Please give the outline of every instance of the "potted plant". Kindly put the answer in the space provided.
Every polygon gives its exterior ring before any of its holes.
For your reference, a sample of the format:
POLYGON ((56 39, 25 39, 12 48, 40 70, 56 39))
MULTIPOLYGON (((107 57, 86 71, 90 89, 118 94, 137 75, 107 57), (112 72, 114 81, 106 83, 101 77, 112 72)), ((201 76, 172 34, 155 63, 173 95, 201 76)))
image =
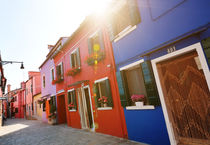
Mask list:
POLYGON ((52 81, 52 84, 54 84, 62 82, 64 80, 63 77, 64 76, 59 76, 61 75, 57 76, 57 78, 56 79, 52 81))
POLYGON ((68 76, 73 76, 77 74, 81 71, 80 67, 75 67, 73 68, 68 70, 66 74, 68 76))
POLYGON ((100 103, 102 107, 107 107, 108 103, 107 105, 108 101, 108 97, 104 96, 103 96, 98 99, 98 103, 100 103))
POLYGON ((85 62, 89 65, 90 65, 90 66, 95 64, 95 65, 99 62, 103 60, 105 57, 105 52, 103 51, 97 51, 95 52, 86 58, 85 62))
POLYGON ((137 95, 135 94, 131 96, 132 102, 134 102, 136 106, 140 106, 139 107, 144 105, 145 100, 145 96, 143 95, 137 95))
POLYGON ((70 103, 68 106, 69 111, 70 110, 75 108, 73 107, 75 107, 73 103, 70 103))
POLYGON ((51 106, 50 107, 50 115, 48 117, 48 123, 53 125, 56 124, 56 107, 57 106, 53 105, 51 106))

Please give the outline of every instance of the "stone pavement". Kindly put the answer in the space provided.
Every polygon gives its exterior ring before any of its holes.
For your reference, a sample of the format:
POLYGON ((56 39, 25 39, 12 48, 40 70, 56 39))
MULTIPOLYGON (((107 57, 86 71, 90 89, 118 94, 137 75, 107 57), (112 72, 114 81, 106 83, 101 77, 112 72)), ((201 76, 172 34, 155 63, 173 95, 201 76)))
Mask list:
POLYGON ((3 127, 0 128, 0 145, 145 145, 145 144, 127 140, 125 139, 115 137, 98 133, 95 133, 79 129, 75 129, 67 126, 68 125, 58 125, 52 126, 37 120, 14 119, 13 119, 8 119, 3 127))

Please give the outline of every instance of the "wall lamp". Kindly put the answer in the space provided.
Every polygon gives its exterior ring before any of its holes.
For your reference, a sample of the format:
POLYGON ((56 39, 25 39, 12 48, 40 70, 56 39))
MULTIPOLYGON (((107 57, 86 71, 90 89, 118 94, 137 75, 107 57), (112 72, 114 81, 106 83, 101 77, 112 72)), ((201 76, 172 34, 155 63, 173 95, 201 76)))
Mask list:
POLYGON ((24 67, 23 62, 15 61, 0 61, 1 64, 3 65, 17 63, 21 63, 20 69, 24 69, 24 67))

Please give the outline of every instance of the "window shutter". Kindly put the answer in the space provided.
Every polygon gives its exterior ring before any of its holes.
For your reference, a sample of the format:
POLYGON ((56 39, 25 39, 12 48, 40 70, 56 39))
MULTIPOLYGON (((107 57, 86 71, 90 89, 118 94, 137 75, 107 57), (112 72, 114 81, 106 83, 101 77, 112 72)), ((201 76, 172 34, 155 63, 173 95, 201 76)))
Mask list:
POLYGON ((59 65, 57 66, 56 67, 56 78, 57 80, 60 75, 60 69, 59 65))
POLYGON ((92 41, 90 37, 88 40, 88 50, 89 54, 92 54, 92 41))
POLYGON ((100 107, 100 104, 98 102, 99 96, 100 98, 99 94, 98 85, 96 82, 93 87, 94 91, 94 95, 96 108, 100 107))
POLYGON ((106 97, 108 97, 108 105, 109 107, 113 107, 113 105, 112 94, 109 80, 107 80, 109 79, 105 80, 106 90, 106 97))
POLYGON ((77 52, 76 55, 77 53, 77 58, 78 66, 81 66, 80 55, 80 50, 81 49, 77 48, 77 52))
POLYGON ((160 105, 159 95, 158 94, 156 85, 155 80, 153 74, 151 63, 150 61, 146 61, 142 63, 141 62, 141 67, 144 80, 146 90, 147 94, 147 97, 150 105, 152 105, 156 106, 160 105))
POLYGON ((72 53, 70 56, 70 66, 72 69, 72 64, 73 60, 72 53))
POLYGON ((61 79, 62 78, 64 77, 63 73, 64 75, 64 65, 62 61, 61 65, 60 69, 61 67, 61 73, 60 71, 61 75, 61 79))
POLYGON ((75 107, 74 107, 77 111, 77 107, 76 96, 76 91, 74 90, 72 94, 73 94, 73 102, 75 107))
POLYGON ((138 6, 137 0, 127 0, 127 1, 129 8, 129 12, 131 20, 131 25, 133 26, 141 22, 141 19, 139 11, 138 6))
POLYGON ((120 71, 116 72, 117 81, 120 95, 121 105, 122 107, 126 107, 127 105, 127 100, 126 89, 124 87, 125 84, 123 80, 124 80, 123 77, 124 71, 120 71))
POLYGON ((69 105, 71 101, 70 98, 71 98, 70 95, 71 95, 69 91, 68 94, 68 105, 69 105))
POLYGON ((100 45, 100 49, 103 50, 104 50, 104 42, 102 30, 101 29, 98 33, 99 35, 100 45))

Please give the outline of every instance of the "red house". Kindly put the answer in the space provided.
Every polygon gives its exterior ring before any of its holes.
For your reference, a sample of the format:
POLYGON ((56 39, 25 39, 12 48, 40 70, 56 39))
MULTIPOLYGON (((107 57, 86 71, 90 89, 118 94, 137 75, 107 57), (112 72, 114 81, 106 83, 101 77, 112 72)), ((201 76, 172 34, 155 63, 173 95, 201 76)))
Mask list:
POLYGON ((58 118, 59 122, 63 122, 67 121, 67 124, 72 127, 77 128, 87 129, 98 132, 120 137, 127 137, 127 129, 126 129, 123 111, 120 104, 120 97, 118 90, 115 73, 115 68, 111 43, 110 42, 106 27, 103 22, 99 23, 96 16, 88 16, 77 30, 73 33, 62 47, 58 51, 54 50, 54 54, 53 57, 56 68, 56 84, 58 112, 58 118), (59 109, 63 109, 59 113, 59 109), (65 108, 61 107, 65 106, 65 108))

